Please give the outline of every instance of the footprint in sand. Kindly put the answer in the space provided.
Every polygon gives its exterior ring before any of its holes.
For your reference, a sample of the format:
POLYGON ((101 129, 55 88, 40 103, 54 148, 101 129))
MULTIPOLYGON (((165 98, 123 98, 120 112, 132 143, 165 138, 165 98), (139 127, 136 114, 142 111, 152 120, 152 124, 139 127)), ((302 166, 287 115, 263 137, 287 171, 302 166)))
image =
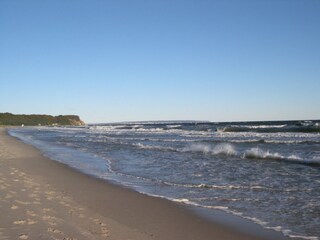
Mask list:
POLYGON ((28 225, 33 225, 37 223, 37 221, 30 219, 28 219, 27 222, 28 225))
POLYGON ((56 192, 54 191, 46 191, 45 194, 49 196, 52 196, 56 194, 56 192))
POLYGON ((23 201, 17 200, 15 200, 16 203, 23 205, 29 205, 32 203, 23 201))
POLYGON ((54 239, 69 239, 71 238, 66 238, 64 232, 61 231, 57 229, 53 228, 49 228, 46 230, 50 233, 55 234, 53 235, 57 235, 60 237, 56 238, 53 236, 51 237, 54 239))
POLYGON ((63 220, 53 216, 46 215, 42 217, 42 220, 47 222, 48 224, 52 226, 56 226, 58 222, 62 222, 63 220))
POLYGON ((19 171, 18 176, 21 177, 25 178, 26 174, 24 172, 20 172, 19 171))
POLYGON ((104 237, 108 237, 109 235, 109 230, 105 227, 108 226, 104 223, 103 223, 98 219, 89 218, 97 225, 100 226, 100 235, 104 237))
POLYGON ((59 219, 53 216, 46 215, 41 218, 46 221, 51 220, 57 220, 59 219))
POLYGON ((63 201, 60 201, 59 203, 64 206, 67 207, 71 207, 71 205, 70 204, 63 201))
POLYGON ((54 212, 52 209, 48 208, 43 208, 42 211, 43 213, 54 212))
POLYGON ((34 211, 27 210, 27 215, 33 217, 39 216, 33 212, 34 211))
POLYGON ((18 225, 24 225, 28 222, 25 220, 16 220, 18 221, 14 221, 13 224, 18 225))
POLYGON ((28 195, 30 198, 34 198, 35 199, 39 197, 37 194, 33 193, 28 195))
POLYGON ((55 192, 51 191, 49 192, 48 190, 46 193, 45 191, 46 197, 46 199, 49 200, 53 200, 55 197, 55 192))
POLYGON ((37 221, 30 219, 26 219, 28 220, 18 220, 13 222, 13 224, 18 225, 33 225, 37 223, 37 221))
POLYGON ((19 239, 28 239, 28 235, 26 234, 20 234, 19 237, 19 239))
POLYGON ((65 234, 63 232, 57 229, 52 228, 48 228, 48 232, 50 232, 58 234, 65 234))
POLYGON ((15 210, 19 208, 18 206, 14 205, 12 205, 11 208, 13 210, 15 210))

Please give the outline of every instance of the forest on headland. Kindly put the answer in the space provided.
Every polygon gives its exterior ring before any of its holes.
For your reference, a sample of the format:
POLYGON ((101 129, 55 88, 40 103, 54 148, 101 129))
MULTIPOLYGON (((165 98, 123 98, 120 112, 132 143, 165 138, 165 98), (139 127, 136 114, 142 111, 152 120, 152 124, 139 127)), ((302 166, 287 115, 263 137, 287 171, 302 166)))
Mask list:
POLYGON ((41 125, 50 126, 56 126, 67 125, 80 126, 85 124, 80 118, 79 116, 75 115, 62 115, 56 116, 41 114, 20 114, 4 113, 0 113, 0 125, 17 126, 22 126, 20 125, 29 126, 37 126, 41 125))

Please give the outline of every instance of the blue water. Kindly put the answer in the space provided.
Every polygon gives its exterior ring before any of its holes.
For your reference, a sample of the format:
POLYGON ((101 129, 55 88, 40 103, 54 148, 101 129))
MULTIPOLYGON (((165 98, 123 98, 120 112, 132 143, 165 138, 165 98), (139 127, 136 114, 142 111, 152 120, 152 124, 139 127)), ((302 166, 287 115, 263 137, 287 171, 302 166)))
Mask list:
POLYGON ((215 208, 250 220, 268 229, 273 229, 293 238, 320 239, 320 130, 319 121, 284 121, 282 122, 248 122, 226 123, 198 122, 143 122, 104 124, 81 127, 44 127, 16 128, 8 130, 10 134, 38 148, 50 158, 64 163, 93 176, 113 181, 141 192, 206 209, 207 215, 215 208))

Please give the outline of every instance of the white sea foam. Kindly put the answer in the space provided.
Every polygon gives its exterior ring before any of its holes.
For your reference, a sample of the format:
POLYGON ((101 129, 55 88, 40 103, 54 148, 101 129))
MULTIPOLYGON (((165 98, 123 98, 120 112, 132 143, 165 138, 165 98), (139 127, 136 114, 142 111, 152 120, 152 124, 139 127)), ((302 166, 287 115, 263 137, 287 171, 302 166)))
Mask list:
POLYGON ((187 137, 191 136, 193 137, 210 135, 212 132, 205 131, 187 130, 180 129, 178 128, 182 125, 176 125, 169 125, 168 124, 166 128, 158 127, 147 127, 143 125, 131 125, 127 126, 123 125, 113 125, 95 126, 91 126, 90 125, 89 130, 97 133, 110 133, 119 135, 123 135, 129 133, 143 133, 159 135, 160 134, 174 134, 187 137))
POLYGON ((189 203, 191 202, 187 199, 183 198, 181 199, 172 199, 172 201, 182 203, 189 203))
POLYGON ((176 149, 171 147, 165 147, 152 145, 148 145, 140 143, 136 143, 132 144, 132 145, 137 147, 141 149, 159 150, 168 151, 176 151, 176 149))
POLYGON ((320 156, 313 156, 312 160, 316 161, 320 161, 320 156))
MULTIPOLYGON (((215 156, 217 155, 224 156, 238 157, 244 159, 259 159, 288 161, 293 163, 310 164, 320 164, 320 159, 316 158, 310 159, 304 159, 299 156, 294 154, 288 155, 281 154, 277 152, 273 152, 257 147, 248 149, 243 152, 236 150, 232 144, 226 143, 214 145, 204 144, 192 144, 179 150, 178 148, 176 151, 187 152, 197 152, 205 154, 209 154, 215 156)), ((169 150, 175 150, 174 148, 169 150)))
POLYGON ((316 139, 314 140, 281 140, 283 139, 277 140, 278 139, 274 139, 270 140, 264 140, 265 143, 283 144, 292 144, 309 143, 319 143, 320 141, 316 139))
POLYGON ((172 182, 162 181, 162 183, 167 185, 184 188, 209 188, 223 190, 239 189, 244 188, 251 188, 243 185, 231 185, 233 184, 227 185, 223 185, 207 184, 203 183, 199 184, 194 184, 176 183, 172 182))
POLYGON ((320 133, 306 133, 286 132, 224 132, 221 130, 220 132, 216 132, 217 136, 225 138, 226 137, 228 138, 233 137, 250 138, 271 139, 289 139, 287 140, 295 139, 300 140, 304 139, 309 140, 319 140, 320 133))
POLYGON ((284 156, 279 153, 275 152, 271 152, 267 150, 259 149, 261 148, 255 147, 257 148, 252 148, 248 150, 247 149, 243 155, 243 158, 267 159, 282 160, 286 159, 289 160, 301 160, 303 159, 296 155, 284 156))
POLYGON ((163 128, 145 128, 142 127, 135 129, 136 131, 145 132, 162 132, 167 131, 163 128))
POLYGON ((282 229, 281 231, 284 235, 289 237, 292 238, 304 239, 309 240, 318 240, 320 239, 316 236, 308 236, 298 235, 291 232, 293 231, 286 229, 282 229))
POLYGON ((226 127, 218 127, 217 130, 218 133, 224 133, 226 129, 226 127))
POLYGON ((189 205, 205 208, 219 210, 221 210, 227 213, 232 214, 251 221, 267 229, 270 229, 276 231, 281 232, 286 236, 290 237, 291 238, 296 238, 310 240, 319 240, 319 238, 315 236, 307 236, 299 235, 292 233, 292 231, 288 229, 284 229, 283 227, 279 226, 269 226, 269 223, 258 218, 244 215, 243 213, 229 209, 228 207, 222 206, 216 206, 204 205, 188 200, 190 199, 182 198, 178 198, 174 199, 171 198, 172 201, 189 205))
POLYGON ((305 239, 308 240, 319 240, 319 238, 315 236, 307 236, 292 234, 288 234, 287 236, 291 238, 305 239))
POLYGON ((167 128, 177 128, 182 127, 182 125, 166 125, 167 128))
POLYGON ((182 149, 182 152, 201 152, 205 154, 219 155, 223 155, 232 156, 236 155, 236 152, 233 146, 233 145, 226 143, 222 143, 224 144, 220 144, 213 146, 205 144, 193 144, 182 149))
POLYGON ((278 153, 272 153, 268 151, 263 150, 257 147, 258 148, 252 148, 246 151, 245 152, 243 155, 244 158, 258 158, 263 159, 267 158, 272 159, 285 159, 283 158, 285 157, 278 153))
POLYGON ((195 202, 193 201, 188 200, 190 199, 180 198, 169 198, 169 200, 176 202, 185 204, 194 206, 210 209, 212 209, 226 211, 230 208, 227 207, 221 206, 219 206, 203 205, 195 202))
POLYGON ((288 125, 284 124, 282 125, 235 125, 231 126, 236 128, 239 127, 243 128, 256 129, 260 129, 275 128, 282 128, 288 125))

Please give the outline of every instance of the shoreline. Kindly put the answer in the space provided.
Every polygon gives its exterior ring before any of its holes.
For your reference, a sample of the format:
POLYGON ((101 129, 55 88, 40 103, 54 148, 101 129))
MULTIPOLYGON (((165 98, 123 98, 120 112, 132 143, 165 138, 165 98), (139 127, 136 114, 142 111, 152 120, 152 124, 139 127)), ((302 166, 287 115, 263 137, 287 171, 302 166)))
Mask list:
MULTIPOLYGON (((98 179, 80 172, 66 165, 42 156, 40 151, 32 146, 28 145, 17 139, 8 135, 5 128, 0 128, 1 143, 0 141, 1 164, 0 177, 5 175, 4 168, 14 168, 30 178, 41 187, 48 185, 56 193, 55 197, 45 196, 47 201, 37 201, 42 209, 44 205, 54 205, 55 200, 66 198, 70 199, 69 205, 79 206, 72 210, 71 225, 70 229, 65 226, 64 232, 70 232, 70 237, 81 225, 84 232, 91 233, 82 235, 82 239, 129 239, 166 239, 170 240, 189 239, 245 239, 250 240, 267 239, 290 239, 279 233, 271 230, 267 230, 258 225, 232 215, 218 211, 210 219, 199 216, 195 208, 176 203, 165 199, 149 196, 104 180, 98 179), (101 228, 99 234, 93 234, 90 228, 90 218, 100 219, 100 226, 106 226, 105 235, 101 236, 101 228), (84 219, 76 218, 80 214, 90 216, 84 219), (80 208, 85 210, 87 214, 79 213, 80 208)), ((3 227, 9 230, 4 235, 14 236, 16 229, 11 227, 8 222, 0 220, 0 235, 3 227)), ((11 210, 3 207, 6 202, 1 206, 1 214, 5 213, 15 217, 11 210)), ((45 227, 29 231, 39 234, 44 234, 45 227)), ((53 210, 60 213, 62 219, 64 214, 58 204, 53 210)), ((28 225, 29 229, 37 223, 28 225)), ((60 224, 62 229, 64 224, 60 224)), ((50 234, 47 229, 46 234, 50 234)))

